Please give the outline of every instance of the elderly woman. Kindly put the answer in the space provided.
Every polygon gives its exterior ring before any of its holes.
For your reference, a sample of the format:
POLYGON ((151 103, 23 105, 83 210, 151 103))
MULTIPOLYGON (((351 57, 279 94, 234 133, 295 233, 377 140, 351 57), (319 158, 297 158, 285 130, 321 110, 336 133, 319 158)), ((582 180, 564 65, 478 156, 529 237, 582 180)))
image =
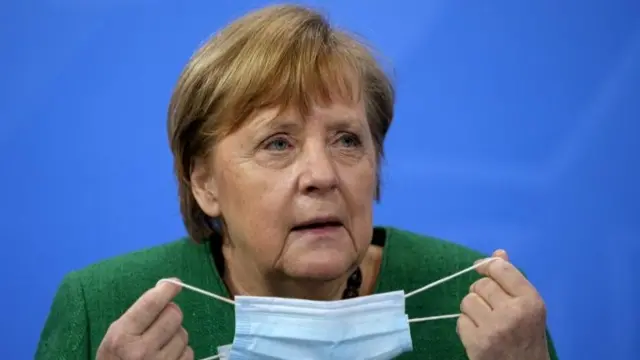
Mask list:
POLYGON ((67 275, 58 290, 37 349, 36 359, 91 359, 110 360, 222 358, 239 359, 403 359, 540 360, 557 359, 546 329, 545 306, 536 290, 508 260, 503 250, 483 262, 481 254, 448 242, 389 227, 372 226, 373 201, 380 196, 379 178, 384 139, 394 115, 394 88, 368 49, 354 38, 331 27, 320 14, 299 6, 273 6, 251 13, 229 25, 197 50, 181 75, 169 106, 168 129, 179 187, 181 210, 189 238, 111 259, 67 275))

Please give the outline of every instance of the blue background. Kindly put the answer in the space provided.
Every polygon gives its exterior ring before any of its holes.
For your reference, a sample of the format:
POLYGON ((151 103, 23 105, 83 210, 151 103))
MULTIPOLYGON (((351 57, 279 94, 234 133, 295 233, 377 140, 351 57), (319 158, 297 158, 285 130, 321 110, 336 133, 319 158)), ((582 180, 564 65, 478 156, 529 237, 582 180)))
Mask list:
MULTIPOLYGON (((488 252, 506 247, 515 263, 526 270, 547 301, 550 325, 562 360, 629 359, 640 352, 640 325, 638 264, 640 227, 639 157, 640 113, 640 3, 636 0, 520 0, 460 1, 454 0, 406 1, 312 1, 328 11, 333 21, 368 38, 393 64, 398 90, 397 116, 388 137, 383 196, 375 221, 445 238, 488 252)), ((165 130, 165 112, 172 87, 189 56, 210 33, 266 1, 120 0, 4 0, 0 5, 0 184, 3 194, 0 204, 2 323, 0 354, 7 359, 31 359, 51 301, 63 274, 101 259, 173 240, 183 234, 165 130)))

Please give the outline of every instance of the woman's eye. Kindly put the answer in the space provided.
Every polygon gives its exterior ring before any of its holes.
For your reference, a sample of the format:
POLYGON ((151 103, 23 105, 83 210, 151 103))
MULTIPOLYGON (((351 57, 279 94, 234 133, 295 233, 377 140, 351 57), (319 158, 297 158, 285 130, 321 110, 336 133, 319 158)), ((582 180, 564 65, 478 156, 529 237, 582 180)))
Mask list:
POLYGON ((291 147, 291 146, 290 142, 283 138, 277 138, 273 140, 269 142, 268 142, 265 148, 268 150, 273 151, 281 151, 286 150, 291 147))
POLYGON ((356 135, 350 134, 346 134, 342 136, 339 138, 340 145, 347 147, 356 147, 361 145, 361 143, 359 139, 356 135))

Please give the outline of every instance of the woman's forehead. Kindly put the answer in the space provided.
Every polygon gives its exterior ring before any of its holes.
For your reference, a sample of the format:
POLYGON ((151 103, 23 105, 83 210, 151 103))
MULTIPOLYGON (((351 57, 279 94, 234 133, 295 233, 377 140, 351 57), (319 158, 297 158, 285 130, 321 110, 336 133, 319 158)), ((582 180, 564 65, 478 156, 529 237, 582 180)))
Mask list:
POLYGON ((282 128, 299 126, 312 122, 335 128, 347 128, 352 127, 366 123, 366 114, 362 102, 335 102, 327 104, 320 103, 311 106, 306 113, 297 108, 293 107, 287 109, 273 108, 263 109, 254 113, 247 122, 246 126, 252 128, 282 128))

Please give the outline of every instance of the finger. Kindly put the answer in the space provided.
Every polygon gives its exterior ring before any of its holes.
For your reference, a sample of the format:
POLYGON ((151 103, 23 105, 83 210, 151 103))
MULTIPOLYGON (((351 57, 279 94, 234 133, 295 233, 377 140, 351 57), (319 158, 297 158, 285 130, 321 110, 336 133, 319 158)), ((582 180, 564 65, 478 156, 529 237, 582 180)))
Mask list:
POLYGON ((474 262, 474 265, 479 265, 477 264, 484 263, 476 269, 480 272, 488 266, 488 264, 494 260, 501 259, 505 261, 509 261, 509 259, 508 255, 506 251, 501 249, 497 249, 499 250, 495 250, 490 258, 479 259, 474 262))
POLYGON ((482 266, 477 269, 477 272, 492 279, 498 283, 506 293, 512 296, 520 296, 528 294, 535 290, 531 284, 517 268, 507 261, 498 258, 482 266))
POLYGON ((179 328, 179 329, 160 351, 159 354, 162 359, 180 359, 188 346, 188 334, 184 328, 179 328))
POLYGON ((464 343, 466 338, 468 338, 473 331, 477 329, 477 328, 473 321, 465 314, 461 314, 457 321, 456 332, 464 343))
POLYGON ((180 356, 179 360, 194 360, 194 353, 191 347, 187 346, 184 350, 181 357, 180 356))
POLYGON ((460 309, 462 314, 466 315, 475 325, 476 327, 480 327, 481 325, 489 320, 492 311, 490 306, 479 295, 475 293, 470 293, 464 297, 461 303, 460 309))
POLYGON ((166 282, 162 282, 146 292, 127 310, 120 320, 125 328, 133 334, 140 335, 154 322, 160 313, 167 305, 180 291, 181 287, 175 284, 166 282))
POLYGON ((170 302, 157 319, 147 330, 142 336, 146 343, 158 350, 167 344, 181 328, 183 316, 181 311, 177 305, 170 302))
POLYGON ((502 249, 499 249, 495 251, 494 252, 492 256, 492 257, 497 258, 501 258, 506 261, 509 261, 509 257, 506 251, 502 249))
POLYGON ((490 263, 494 261, 499 260, 499 258, 494 257, 490 257, 488 258, 479 259, 475 261, 474 260, 474 265, 475 269, 478 273, 483 274, 490 263))
POLYGON ((479 280, 473 283, 470 288, 470 292, 476 293, 493 309, 499 308, 503 304, 512 298, 502 289, 502 287, 493 280, 487 277, 484 277, 479 280))

